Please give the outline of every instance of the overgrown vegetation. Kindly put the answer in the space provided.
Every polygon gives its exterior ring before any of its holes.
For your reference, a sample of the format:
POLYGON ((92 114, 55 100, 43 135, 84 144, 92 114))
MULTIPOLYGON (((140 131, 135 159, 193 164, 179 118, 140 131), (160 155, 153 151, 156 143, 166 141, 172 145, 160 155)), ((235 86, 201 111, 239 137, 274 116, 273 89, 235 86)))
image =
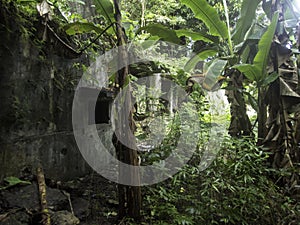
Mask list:
POLYGON ((261 148, 257 147, 253 140, 247 138, 239 139, 233 139, 229 138, 222 144, 222 149, 210 167, 204 171, 199 171, 197 166, 188 166, 171 179, 161 184, 151 187, 145 188, 145 200, 147 225, 150 221, 155 224, 297 224, 299 220, 299 205, 297 201, 286 194, 283 189, 277 186, 271 178, 277 174, 278 172, 269 168, 268 161, 271 153, 261 148))
MULTIPOLYGON (((298 22, 299 12, 295 11, 294 1, 243 0, 239 1, 186 0, 174 1, 131 0, 121 2, 123 15, 122 26, 126 42, 142 42, 149 40, 156 44, 159 39, 185 46, 190 50, 190 55, 184 55, 179 48, 166 52, 180 57, 175 66, 153 61, 130 66, 126 83, 155 73, 159 73, 175 82, 183 88, 187 89, 196 106, 193 110, 186 105, 187 113, 196 110, 202 130, 195 139, 198 149, 188 165, 173 177, 162 183, 143 188, 143 199, 142 220, 138 224, 278 224, 297 224, 300 219, 300 207, 298 203, 299 183, 299 141, 299 105, 300 101, 298 65, 299 65, 299 26, 298 22), (209 135, 211 118, 204 92, 220 88, 225 89, 227 98, 230 104, 230 126, 216 158, 208 168, 203 171, 198 167, 209 135), (184 62, 182 69, 177 67, 184 62)), ((114 5, 110 0, 95 0, 93 7, 86 5, 84 1, 66 1, 50 1, 56 27, 55 33, 64 36, 60 42, 64 45, 71 39, 74 46, 67 49, 75 54, 92 53, 93 57, 116 46, 120 41, 114 5), (86 18, 79 14, 72 14, 71 2, 93 10, 93 16, 86 18)), ((136 121, 135 135, 140 142, 147 142, 156 137, 149 134, 149 126, 151 119, 161 117, 166 127, 164 131, 165 137, 160 146, 155 146, 154 150, 140 154, 142 158, 142 165, 147 165, 167 156, 176 145, 181 132, 177 111, 170 112, 167 104, 146 94, 140 98, 133 117, 136 121), (156 110, 159 114, 152 113, 149 109, 150 102, 156 110)), ((34 34, 33 23, 41 19, 35 9, 37 1, 12 1, 1 1, 8 12, 11 5, 16 5, 18 10, 15 14, 23 35, 29 37, 34 34)), ((109 88, 116 90, 118 73, 111 75, 109 88)), ((43 41, 43 35, 36 36, 35 42, 43 41)), ((152 124, 152 133, 159 132, 152 124)), ((137 95, 141 96, 143 89, 141 85, 140 91, 137 95)), ((218 123, 222 123, 223 118, 219 118, 218 123)), ((135 224, 129 219, 128 224, 135 224)))

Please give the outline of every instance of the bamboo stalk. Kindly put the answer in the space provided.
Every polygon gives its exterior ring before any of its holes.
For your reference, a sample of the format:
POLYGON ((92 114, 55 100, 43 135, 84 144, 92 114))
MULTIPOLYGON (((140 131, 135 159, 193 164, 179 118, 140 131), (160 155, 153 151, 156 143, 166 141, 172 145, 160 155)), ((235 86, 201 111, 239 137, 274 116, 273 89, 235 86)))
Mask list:
POLYGON ((42 221, 41 221, 43 225, 51 225, 50 215, 49 212, 47 204, 46 193, 46 187, 44 173, 42 167, 43 166, 38 166, 37 169, 37 180, 39 192, 40 201, 41 213, 42 217, 42 221))

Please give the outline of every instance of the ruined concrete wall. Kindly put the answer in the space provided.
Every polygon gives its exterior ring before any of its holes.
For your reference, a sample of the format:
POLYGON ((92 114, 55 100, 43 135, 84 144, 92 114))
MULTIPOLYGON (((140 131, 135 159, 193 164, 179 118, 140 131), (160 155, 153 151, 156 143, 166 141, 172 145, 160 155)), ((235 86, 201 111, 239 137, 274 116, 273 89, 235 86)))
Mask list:
POLYGON ((13 4, 10 8, 1 6, 0 19, 0 133, 0 179, 9 175, 18 176, 21 170, 26 167, 35 167, 40 161, 45 168, 46 176, 57 179, 71 179, 76 176, 86 173, 89 169, 78 150, 73 137, 71 120, 72 116, 71 109, 75 86, 81 74, 81 70, 75 69, 74 65, 85 60, 85 56, 69 59, 62 54, 57 53, 62 50, 56 51, 55 41, 51 40, 46 43, 39 43, 39 34, 44 32, 44 27, 38 20, 34 23, 36 34, 27 36, 19 25, 15 18, 13 4))

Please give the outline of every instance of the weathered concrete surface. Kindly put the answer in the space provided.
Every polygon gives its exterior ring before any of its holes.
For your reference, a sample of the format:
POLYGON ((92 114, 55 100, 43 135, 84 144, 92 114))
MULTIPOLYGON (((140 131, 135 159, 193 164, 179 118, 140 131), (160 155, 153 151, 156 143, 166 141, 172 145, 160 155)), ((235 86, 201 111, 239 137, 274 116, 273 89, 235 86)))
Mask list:
POLYGON ((29 166, 35 168, 40 161, 44 169, 47 178, 67 180, 86 173, 91 170, 82 157, 75 142, 72 131, 72 102, 76 85, 83 71, 74 67, 75 64, 88 63, 88 58, 83 55, 70 58, 63 46, 58 44, 56 40, 50 34, 46 43, 41 43, 41 36, 44 32, 45 27, 38 21, 33 23, 35 30, 30 36, 26 36, 22 30, 27 29, 32 32, 31 28, 26 26, 21 28, 14 13, 16 10, 13 5, 4 7, 0 1, 0 127, 0 181, 7 176, 18 176, 23 167, 29 166))

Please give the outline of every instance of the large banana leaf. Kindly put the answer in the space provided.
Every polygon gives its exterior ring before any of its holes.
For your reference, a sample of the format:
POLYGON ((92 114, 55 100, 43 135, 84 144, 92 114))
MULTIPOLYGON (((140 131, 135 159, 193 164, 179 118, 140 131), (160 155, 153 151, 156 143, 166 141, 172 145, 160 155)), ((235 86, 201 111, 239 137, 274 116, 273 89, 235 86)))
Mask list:
POLYGON ((236 65, 232 67, 237 69, 242 73, 251 81, 257 81, 259 80, 259 76, 258 78, 260 71, 261 70, 254 65, 248 64, 238 64, 240 65, 236 65))
POLYGON ((279 14, 275 13, 273 17, 272 21, 267 30, 263 35, 258 44, 258 51, 254 59, 253 65, 247 64, 242 64, 232 67, 237 69, 245 75, 249 80, 254 81, 254 80, 261 83, 266 77, 266 70, 269 58, 269 55, 270 49, 276 29, 279 14))
POLYGON ((74 22, 75 23, 70 23, 63 27, 68 35, 72 35, 84 33, 88 33, 94 31, 99 34, 104 30, 100 28, 92 23, 88 23, 74 22))
POLYGON ((258 44, 258 52, 255 57, 254 60, 254 65, 258 67, 256 68, 260 68, 260 75, 259 79, 263 79, 265 75, 267 66, 268 64, 270 48, 273 40, 276 29, 279 16, 279 14, 277 11, 274 15, 271 23, 267 30, 263 35, 261 39, 258 44))
POLYGON ((264 77, 266 78, 262 80, 261 83, 262 86, 267 86, 276 80, 279 76, 279 74, 275 72, 272 72, 274 73, 267 75, 269 76, 264 77))
POLYGON ((206 49, 202 51, 195 55, 191 58, 190 59, 186 64, 184 68, 184 69, 186 72, 190 72, 191 70, 195 68, 199 61, 202 61, 217 54, 218 51, 215 49, 206 49))
POLYGON ((175 31, 168 28, 160 24, 150 24, 144 27, 142 27, 137 31, 139 32, 142 30, 144 30, 151 34, 153 36, 157 36, 165 41, 171 42, 177 44, 181 43, 180 42, 180 40, 175 31))
POLYGON ((187 30, 183 30, 177 30, 175 31, 178 37, 185 36, 189 37, 194 41, 203 40, 201 41, 212 43, 219 43, 219 38, 215 36, 210 35, 205 32, 195 32, 187 30))
POLYGON ((228 62, 227 60, 223 60, 216 58, 218 59, 215 59, 211 62, 206 64, 204 71, 205 78, 203 82, 202 87, 207 90, 213 90, 218 82, 221 78, 222 76, 222 72, 228 62))
POLYGON ((213 35, 221 37, 224 39, 228 39, 228 33, 227 28, 225 23, 221 21, 219 16, 216 10, 205 0, 180 0, 184 5, 188 6, 192 10, 195 15, 195 17, 201 20, 205 23, 209 30, 211 35, 213 35))
POLYGON ((236 26, 235 31, 232 37, 233 41, 237 44, 242 42, 243 41, 246 34, 251 27, 252 24, 255 18, 256 12, 257 7, 261 0, 243 0, 241 8, 240 16, 237 22, 236 26))
POLYGON ((94 1, 96 8, 97 12, 105 18, 109 24, 113 23, 115 21, 114 14, 114 8, 113 4, 111 0, 94 0, 94 1))

